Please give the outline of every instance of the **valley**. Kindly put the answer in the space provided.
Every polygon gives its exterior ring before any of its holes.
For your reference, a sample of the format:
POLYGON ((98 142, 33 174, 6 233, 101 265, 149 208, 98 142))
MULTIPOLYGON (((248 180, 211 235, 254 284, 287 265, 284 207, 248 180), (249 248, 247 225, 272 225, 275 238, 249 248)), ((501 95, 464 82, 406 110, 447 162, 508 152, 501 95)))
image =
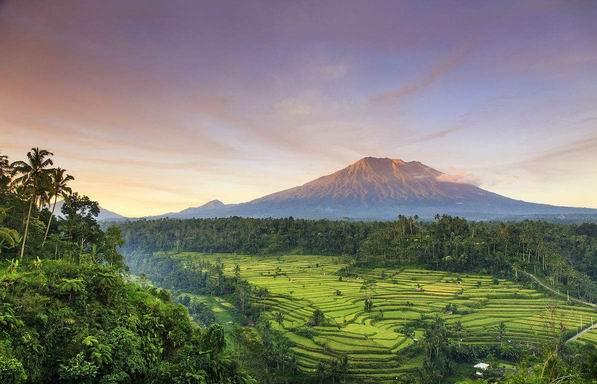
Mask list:
MULTIPOLYGON (((500 366, 508 366, 520 359, 522 349, 533 350, 543 343, 563 337, 567 338, 590 326, 597 317, 595 310, 519 284, 506 279, 498 279, 484 274, 435 271, 413 267, 353 268, 341 257, 297 255, 261 256, 256 255, 206 254, 191 252, 170 253, 158 252, 155 256, 156 264, 162 259, 177 259, 179 268, 200 271, 211 265, 221 266, 224 274, 232 279, 244 279, 255 288, 250 299, 272 326, 289 340, 299 369, 316 377, 322 365, 339 365, 345 359, 346 369, 337 376, 363 382, 396 382, 396 378, 415 373, 422 363, 421 346, 425 330, 435 317, 441 317, 456 337, 454 341, 461 350, 460 379, 466 379, 470 367, 492 353, 500 366), (320 319, 314 319, 315 311, 321 311, 320 319), (267 294, 256 292, 266 288, 267 294)), ((596 346, 597 329, 583 334, 581 341, 596 346)), ((221 304, 216 304, 216 311, 221 312, 221 304)))

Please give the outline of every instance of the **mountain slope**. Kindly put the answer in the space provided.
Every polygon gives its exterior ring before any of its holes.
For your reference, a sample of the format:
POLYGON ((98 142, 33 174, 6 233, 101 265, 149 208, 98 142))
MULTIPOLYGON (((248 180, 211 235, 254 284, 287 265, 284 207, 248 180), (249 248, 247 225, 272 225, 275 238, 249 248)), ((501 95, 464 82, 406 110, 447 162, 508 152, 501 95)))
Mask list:
POLYGON ((253 203, 267 201, 280 201, 292 199, 299 199, 320 200, 326 202, 348 202, 374 206, 380 203, 402 201, 411 201, 454 200, 471 198, 475 199, 492 193, 468 184, 459 184, 441 181, 442 173, 419 162, 406 162, 399 160, 366 157, 347 167, 330 175, 324 176, 298 187, 275 193, 253 201, 253 203))
POLYGON ((150 217, 153 219, 164 218, 168 217, 171 218, 177 218, 184 219, 202 217, 220 217, 223 212, 236 206, 235 204, 225 204, 219 200, 212 200, 204 204, 196 207, 190 207, 185 209, 178 212, 172 212, 164 214, 150 217))
POLYGON ((200 207, 187 209, 175 214, 168 214, 169 217, 214 217, 223 216, 280 217, 289 216, 314 218, 393 219, 399 214, 420 216, 428 219, 437 214, 451 214, 473 219, 486 219, 512 217, 530 217, 546 215, 596 214, 597 210, 578 208, 561 207, 532 203, 511 199, 480 188, 474 185, 452 181, 452 177, 416 161, 407 162, 397 159, 366 157, 332 174, 324 176, 300 186, 274 193, 242 204, 226 205, 218 201, 209 203, 200 207))
MULTIPOLYGON (((100 206, 100 210, 99 214, 97 218, 98 221, 116 221, 125 220, 128 218, 124 216, 104 208, 100 206)), ((55 210, 55 215, 62 217, 61 209, 63 204, 62 199, 57 202, 55 210)))

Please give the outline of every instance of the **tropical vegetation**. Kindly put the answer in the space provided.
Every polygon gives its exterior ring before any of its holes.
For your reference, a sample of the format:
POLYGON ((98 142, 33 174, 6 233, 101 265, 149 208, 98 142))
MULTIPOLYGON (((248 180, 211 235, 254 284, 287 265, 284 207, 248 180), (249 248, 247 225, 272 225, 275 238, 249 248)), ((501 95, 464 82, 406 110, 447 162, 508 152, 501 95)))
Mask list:
POLYGON ((255 381, 240 370, 237 363, 229 357, 224 331, 220 324, 201 325, 191 319, 186 308, 172 299, 170 293, 129 275, 119 248, 123 245, 120 228, 112 227, 102 230, 96 219, 99 212, 98 202, 72 191, 70 184, 75 179, 61 168, 55 168, 51 152, 34 147, 23 161, 10 162, 7 156, 0 156, 0 384, 33 383, 250 383, 255 381), (59 216, 55 211, 58 199, 64 199, 59 216))

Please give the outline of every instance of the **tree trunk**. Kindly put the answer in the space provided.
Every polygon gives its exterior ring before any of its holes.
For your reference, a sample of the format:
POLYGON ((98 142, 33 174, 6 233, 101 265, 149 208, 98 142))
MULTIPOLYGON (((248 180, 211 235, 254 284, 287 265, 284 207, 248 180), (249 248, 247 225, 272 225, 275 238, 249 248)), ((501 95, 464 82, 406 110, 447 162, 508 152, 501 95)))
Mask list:
POLYGON ((25 228, 23 236, 20 254, 19 258, 21 262, 24 256, 25 246, 28 234, 28 230, 30 219, 31 214, 34 201, 34 197, 32 197, 29 206, 28 213, 25 225, 25 228))
POLYGON ((80 250, 78 260, 78 264, 82 263, 81 262, 81 258, 83 250, 84 242, 83 238, 82 237, 80 244, 80 250))
POLYGON ((56 194, 54 201, 51 212, 48 222, 47 226, 42 243, 42 249, 47 239, 49 232, 49 230, 54 213, 57 202, 57 196, 56 194))

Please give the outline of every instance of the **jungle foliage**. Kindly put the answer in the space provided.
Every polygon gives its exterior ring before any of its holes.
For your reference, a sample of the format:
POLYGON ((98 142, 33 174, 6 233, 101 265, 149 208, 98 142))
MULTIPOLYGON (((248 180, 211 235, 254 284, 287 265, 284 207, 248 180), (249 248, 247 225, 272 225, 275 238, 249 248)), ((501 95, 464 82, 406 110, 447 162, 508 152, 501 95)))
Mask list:
POLYGON ((166 219, 151 221, 142 220, 120 224, 125 242, 124 252, 191 251, 211 253, 270 254, 314 254, 350 257, 355 263, 374 265, 417 265, 429 268, 459 272, 477 272, 509 277, 518 277, 518 271, 527 271, 546 279, 551 285, 580 298, 593 301, 597 294, 597 224, 587 223, 581 225, 548 223, 543 221, 503 222, 471 222, 457 217, 437 216, 434 221, 426 222, 413 217, 399 216, 395 222, 356 222, 321 220, 315 221, 290 218, 279 219, 227 218, 180 220, 166 219))
POLYGON ((120 228, 112 227, 102 230, 96 219, 99 212, 98 202, 72 191, 68 184, 74 179, 61 168, 54 168, 51 152, 34 147, 23 161, 9 162, 8 157, 0 155, 0 384, 29 383, 158 383, 162 384, 253 383, 253 379, 240 371, 236 362, 227 355, 223 328, 218 324, 201 327, 192 321, 183 305, 174 303, 167 291, 137 282, 128 275, 119 247, 123 245, 120 228), (65 199, 59 216, 55 211, 58 198, 65 199))

